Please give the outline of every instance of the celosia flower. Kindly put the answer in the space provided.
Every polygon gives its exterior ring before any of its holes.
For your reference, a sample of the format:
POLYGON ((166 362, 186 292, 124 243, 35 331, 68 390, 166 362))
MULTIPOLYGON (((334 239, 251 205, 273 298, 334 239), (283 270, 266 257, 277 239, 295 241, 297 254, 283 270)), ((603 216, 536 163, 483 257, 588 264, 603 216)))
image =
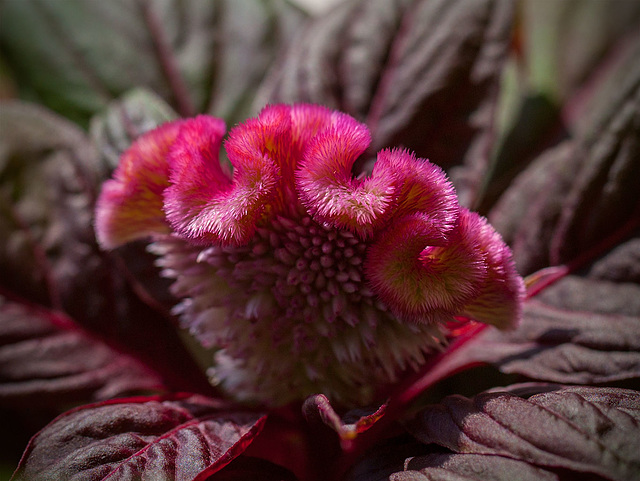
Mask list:
POLYGON ((345 114, 314 105, 274 105, 231 131, 225 147, 232 169, 218 159, 225 128, 221 120, 206 116, 170 123, 144 135, 124 154, 113 178, 105 184, 97 206, 96 228, 100 244, 109 249, 136 238, 153 235, 153 249, 166 275, 176 279, 171 289, 182 300, 176 309, 184 324, 204 346, 215 350, 210 377, 236 399, 277 405, 321 391, 338 402, 357 404, 369 402, 377 388, 395 381, 404 370, 420 366, 428 355, 444 343, 446 324, 462 316, 508 329, 519 321, 523 288, 506 245, 484 218, 459 206, 454 190, 441 168, 402 149, 381 150, 370 177, 353 177, 352 165, 371 143, 368 128, 345 114))

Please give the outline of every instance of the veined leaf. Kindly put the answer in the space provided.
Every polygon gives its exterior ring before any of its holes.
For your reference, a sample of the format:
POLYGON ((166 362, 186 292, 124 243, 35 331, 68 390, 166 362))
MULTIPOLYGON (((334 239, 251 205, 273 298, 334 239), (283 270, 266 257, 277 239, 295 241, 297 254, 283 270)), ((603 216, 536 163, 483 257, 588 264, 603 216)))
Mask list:
MULTIPOLYGON (((527 399, 505 393, 484 393, 470 399, 459 396, 449 396, 441 404, 425 408, 407 428, 423 444, 435 443, 457 453, 467 453, 502 456, 552 470, 564 469, 576 472, 598 474, 606 479, 631 480, 640 475, 640 394, 630 390, 611 388, 576 387, 535 395, 527 399)), ((502 463, 500 469, 507 469, 507 463, 502 463)))
POLYGON ((568 388, 546 385, 511 386, 479 394, 472 398, 455 395, 446 397, 441 403, 427 406, 404 425, 414 438, 398 437, 381 444, 364 456, 353 471, 349 481, 381 480, 404 481, 483 481, 489 479, 500 481, 521 480, 526 481, 545 480, 602 479, 626 481, 637 479, 640 471, 640 394, 632 390, 581 386, 568 388))
POLYGON ((12 479, 30 481, 58 479, 125 480, 147 479, 180 481, 203 480, 225 466, 245 450, 262 428, 265 417, 257 413, 229 410, 222 402, 195 395, 176 395, 169 397, 138 397, 87 405, 64 413, 53 421, 32 439, 12 479))

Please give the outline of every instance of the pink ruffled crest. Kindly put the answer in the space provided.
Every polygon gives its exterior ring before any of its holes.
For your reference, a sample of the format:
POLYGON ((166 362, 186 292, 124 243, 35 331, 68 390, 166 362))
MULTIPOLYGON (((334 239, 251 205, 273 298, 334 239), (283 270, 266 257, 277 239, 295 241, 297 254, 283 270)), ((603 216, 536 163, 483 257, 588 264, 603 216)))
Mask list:
POLYGON ((333 113, 331 127, 318 133, 309 143, 296 174, 296 185, 302 203, 316 221, 352 231, 363 237, 368 237, 385 222, 393 206, 395 187, 391 178, 374 175, 365 179, 355 179, 352 174, 352 168, 355 161, 366 149, 371 141, 370 133, 365 125, 344 114, 333 113))
POLYGON ((445 235, 440 220, 434 218, 428 213, 412 213, 400 218, 395 218, 369 248, 365 266, 366 273, 373 291, 380 297, 399 318, 413 322, 431 322, 442 321, 452 317, 467 303, 479 294, 479 289, 487 275, 486 257, 474 232, 475 224, 467 217, 460 217, 454 229, 445 235))
POLYGON ((487 269, 487 275, 485 280, 480 286, 480 293, 464 309, 464 315, 484 323, 491 324, 501 329, 514 329, 522 319, 522 305, 525 295, 525 289, 523 280, 516 270, 509 247, 505 244, 501 237, 487 221, 484 217, 464 209, 460 214, 470 219, 470 222, 476 223, 476 234, 480 248, 486 255, 487 269))
POLYGON ((241 245, 246 243, 255 231, 256 223, 268 204, 278 178, 278 169, 267 155, 253 148, 250 139, 243 145, 229 151, 229 158, 234 168, 232 176, 222 166, 219 160, 219 152, 225 128, 222 120, 208 116, 200 116, 185 122, 169 154, 171 186, 164 193, 164 209, 173 229, 182 236, 195 243, 211 243, 223 245, 241 245))
POLYGON ((106 249, 112 249, 127 242, 152 235, 171 232, 163 210, 163 192, 169 185, 169 169, 167 154, 178 133, 183 121, 174 121, 166 124, 140 136, 122 156, 111 180, 105 182, 96 204, 95 227, 96 234, 99 244, 106 249))
POLYGON ((268 157, 279 169, 281 179, 285 182, 293 178, 293 170, 295 166, 295 159, 291 152, 292 137, 291 128, 291 106, 279 104, 265 107, 256 118, 251 118, 231 131, 228 139, 225 143, 225 148, 231 161, 241 164, 245 158, 268 157))
POLYGON ((442 169, 426 159, 416 158, 414 153, 403 149, 384 149, 378 153, 371 177, 388 179, 395 185, 394 217, 398 218, 411 213, 418 212, 428 213, 440 232, 445 234, 453 229, 456 224, 460 208, 458 202, 455 190, 453 186, 442 169))
POLYGON ((331 127, 334 120, 335 112, 326 107, 317 105, 300 103, 291 106, 292 136, 293 142, 297 144, 299 153, 302 154, 310 140, 315 137, 318 133, 331 127))

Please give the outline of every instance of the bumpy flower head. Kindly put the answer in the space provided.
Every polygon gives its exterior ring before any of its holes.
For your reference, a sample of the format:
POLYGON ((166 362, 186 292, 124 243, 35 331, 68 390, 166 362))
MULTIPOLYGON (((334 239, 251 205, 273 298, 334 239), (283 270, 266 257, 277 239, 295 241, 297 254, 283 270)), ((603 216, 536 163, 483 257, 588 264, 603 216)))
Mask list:
POLYGON ((176 309, 184 324, 204 346, 214 350, 210 378, 236 399, 276 406, 320 391, 339 403, 362 404, 370 401, 376 389, 393 382, 407 369, 416 368, 443 343, 446 323, 463 317, 509 329, 519 321, 523 291, 522 279, 516 273, 508 247, 484 218, 459 206, 453 187, 439 167, 402 149, 381 150, 369 177, 352 176, 353 163, 369 146, 370 134, 366 126, 345 114, 314 105, 272 105, 232 130, 224 145, 232 168, 218 159, 225 130, 222 120, 206 116, 169 123, 140 137, 123 156, 113 178, 105 183, 96 210, 96 231, 102 247, 111 248, 140 237, 153 236, 151 247, 166 275, 175 279, 172 290, 181 300, 176 309))

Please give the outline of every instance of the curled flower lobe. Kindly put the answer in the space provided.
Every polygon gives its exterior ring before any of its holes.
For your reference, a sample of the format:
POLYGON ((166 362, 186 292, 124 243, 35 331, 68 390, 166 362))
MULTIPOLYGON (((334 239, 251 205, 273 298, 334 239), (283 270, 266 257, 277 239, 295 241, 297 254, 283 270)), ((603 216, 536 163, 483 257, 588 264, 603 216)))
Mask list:
POLYGON ((164 192, 164 206, 167 217, 175 231, 189 240, 199 243, 220 243, 224 245, 236 245, 246 243, 255 230, 256 223, 273 193, 278 177, 278 169, 268 155, 249 146, 239 153, 230 150, 230 160, 234 168, 231 176, 223 168, 218 157, 225 127, 221 120, 206 116, 200 116, 184 124, 169 153, 170 175, 171 186, 164 192))
POLYGON ((176 121, 164 125, 139 137, 121 157, 120 162, 113 175, 113 179, 107 180, 103 185, 101 193, 97 201, 95 221, 95 228, 98 241, 103 248, 111 249, 128 242, 154 234, 171 232, 163 210, 162 192, 169 186, 168 173, 169 168, 167 154, 179 131, 182 121, 176 121))
POLYGON ((370 247, 367 258, 366 271, 374 290, 400 318, 413 322, 436 322, 453 316, 459 308, 478 294, 478 286, 486 276, 486 263, 473 230, 474 226, 464 216, 460 217, 458 225, 448 235, 444 235, 439 223, 425 213, 414 213, 394 221, 370 247))
POLYGON ((520 320, 524 289, 522 280, 516 271, 509 249, 484 218, 465 209, 461 209, 457 225, 446 236, 435 221, 424 214, 414 214, 395 220, 369 249, 366 268, 373 289, 400 318, 413 322, 433 322, 461 315, 505 329, 514 327, 520 320))
POLYGON ((302 203, 318 222, 328 222, 339 228, 346 228, 365 237, 371 235, 375 226, 384 221, 393 198, 394 186, 385 177, 375 176, 362 180, 353 178, 351 170, 355 161, 366 149, 371 142, 370 133, 366 127, 348 116, 342 114, 333 116, 331 126, 314 137, 304 154, 300 167, 296 173, 296 183, 302 203))
POLYGON ((485 219, 477 214, 465 210, 463 214, 471 219, 477 226, 475 230, 480 250, 486 255, 487 275, 483 283, 479 287, 479 294, 470 303, 465 306, 463 313, 469 317, 481 322, 493 325, 501 329, 512 329, 516 327, 522 317, 522 305, 525 295, 524 282, 517 272, 510 250, 503 241, 501 237, 485 219))
POLYGON ((366 151, 372 141, 367 127, 351 117, 317 105, 270 105, 232 130, 224 144, 230 164, 229 168, 218 159, 226 127, 221 120, 205 116, 185 120, 149 134, 150 148, 137 141, 123 157, 114 180, 105 185, 98 208, 98 231, 103 233, 105 247, 150 233, 172 233, 155 237, 151 247, 166 275, 175 279, 171 290, 182 300, 174 310, 203 346, 214 350, 209 376, 236 399, 278 405, 321 391, 339 403, 358 404, 370 402, 377 387, 397 381, 404 371, 422 365, 429 354, 444 343, 447 322, 462 315, 503 328, 512 326, 519 319, 523 288, 506 244, 483 218, 459 206, 453 187, 441 168, 403 149, 380 150, 370 176, 353 176, 354 161, 366 151), (108 218, 117 232, 135 232, 135 236, 109 236, 108 218), (152 199, 152 209, 138 199, 152 199), (134 194, 115 196, 120 191, 134 194), (145 218, 152 228, 143 227, 145 218))

